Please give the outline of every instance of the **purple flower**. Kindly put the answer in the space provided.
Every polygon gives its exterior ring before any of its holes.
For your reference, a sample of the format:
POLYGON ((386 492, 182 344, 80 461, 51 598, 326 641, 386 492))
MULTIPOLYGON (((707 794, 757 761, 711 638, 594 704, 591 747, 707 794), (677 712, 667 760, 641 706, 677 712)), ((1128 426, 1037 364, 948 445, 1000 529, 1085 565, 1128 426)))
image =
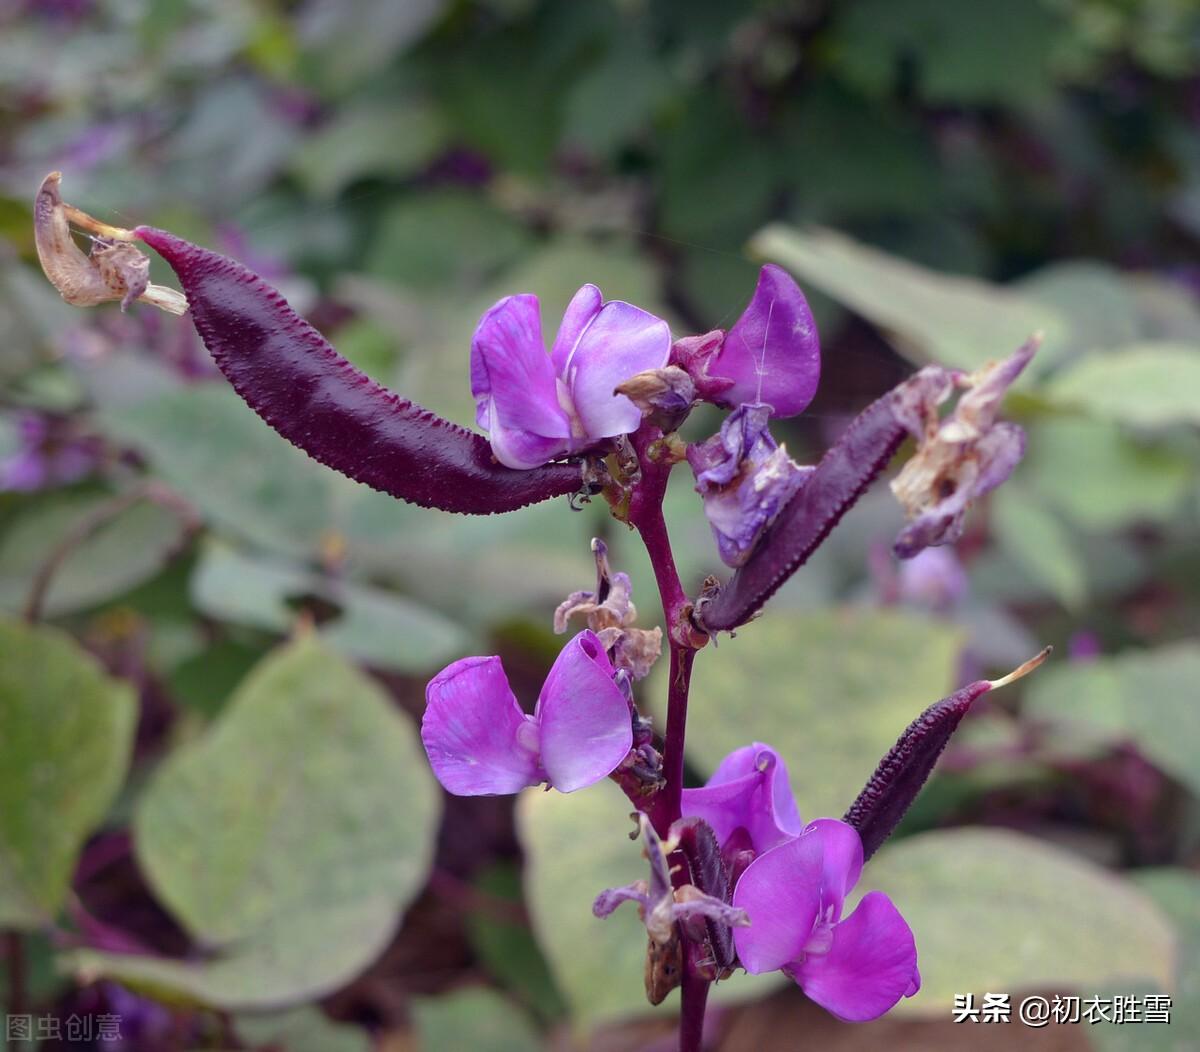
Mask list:
POLYGON ((969 588, 969 580, 966 571, 952 548, 929 548, 918 553, 915 557, 900 564, 898 572, 898 594, 901 601, 910 605, 941 613, 949 612, 965 599, 969 588))
POLYGON ((890 485, 911 521, 901 532, 893 547, 900 558, 910 558, 926 547, 953 542, 961 537, 965 515, 972 502, 1007 480, 1025 452, 1025 433, 1018 425, 995 420, 1005 393, 1036 352, 1041 339, 1035 336, 1008 358, 989 365, 968 376, 930 372, 939 382, 906 387, 913 397, 898 410, 901 421, 917 441, 917 452, 890 485), (955 386, 967 388, 951 415, 940 421, 936 407, 949 396, 955 386))
POLYGON ((97 468, 104 449, 99 437, 82 432, 70 418, 25 411, 17 419, 18 451, 0 461, 0 491, 33 491, 76 482, 90 474, 97 468))
POLYGON ((809 824, 801 835, 756 858, 742 875, 733 893, 733 906, 746 910, 751 926, 734 928, 733 935, 739 959, 748 972, 755 974, 781 969, 799 984, 807 996, 844 1021, 866 1021, 882 1015, 902 998, 916 993, 921 983, 912 931, 887 896, 879 892, 868 893, 848 917, 842 918, 844 899, 860 878, 864 853, 858 833, 842 821, 821 818, 809 824))
POLYGON ((797 466, 788 456, 785 448, 776 444, 768 429, 772 407, 762 403, 740 405, 723 423, 720 432, 703 443, 689 446, 687 454, 721 558, 729 566, 738 567, 750 556, 760 536, 800 487, 814 468, 797 466))
POLYGON ((708 823, 727 855, 733 849, 750 849, 756 854, 761 854, 802 833, 803 823, 791 791, 786 765, 780 756, 768 746, 757 742, 732 752, 724 758, 703 788, 682 789, 681 812, 685 817, 699 817, 708 823))
POLYGON ((538 467, 563 454, 579 452, 603 440, 635 431, 643 414, 627 397, 613 393, 616 386, 637 373, 666 366, 672 340, 667 322, 621 300, 602 304, 600 289, 588 283, 576 293, 567 308, 550 354, 544 351, 538 297, 527 293, 501 299, 481 318, 471 345, 471 387, 477 403, 477 423, 488 431, 495 457, 506 466, 519 469, 538 467))
POLYGON ((512 691, 498 657, 468 657, 452 663, 428 684, 421 734, 432 769, 441 784, 454 795, 499 795, 545 782, 565 793, 577 790, 608 776, 622 761, 633 746, 630 704, 615 680, 615 672, 600 642, 592 631, 582 631, 563 648, 547 676, 532 717, 524 713, 512 691))
POLYGON ((774 417, 788 417, 800 413, 812 401, 820 378, 820 352, 816 326, 804 295, 789 274, 780 267, 769 264, 762 267, 752 301, 722 341, 718 332, 677 342, 672 359, 691 375, 700 396, 729 409, 745 403, 767 403, 774 417))

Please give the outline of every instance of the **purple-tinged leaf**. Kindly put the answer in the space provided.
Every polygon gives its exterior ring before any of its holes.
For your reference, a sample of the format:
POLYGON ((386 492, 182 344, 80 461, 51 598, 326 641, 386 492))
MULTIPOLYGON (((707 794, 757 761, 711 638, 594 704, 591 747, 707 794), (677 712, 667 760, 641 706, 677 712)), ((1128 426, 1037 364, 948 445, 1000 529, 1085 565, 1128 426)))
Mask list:
POLYGON ((928 366, 871 404, 855 418, 759 540, 751 556, 713 597, 703 597, 697 605, 697 620, 708 633, 734 629, 748 622, 771 596, 807 560, 890 460, 908 432, 904 414, 918 390, 950 388, 950 374, 938 366, 928 366))
POLYGON ((843 821, 857 830, 862 840, 864 859, 869 859, 894 830, 929 777, 935 764, 964 716, 980 696, 1027 674, 1040 665, 1051 651, 1049 647, 1008 676, 996 681, 976 681, 929 707, 907 727, 891 750, 885 755, 865 787, 845 814, 843 821))
POLYGON ((137 227, 134 234, 161 254, 178 276, 184 288, 198 332, 222 372, 249 406, 282 436, 320 462, 374 488, 417 505, 468 514, 503 512, 582 489, 579 464, 552 464, 521 472, 497 464, 488 441, 381 387, 347 361, 267 283, 239 263, 155 228, 137 227))

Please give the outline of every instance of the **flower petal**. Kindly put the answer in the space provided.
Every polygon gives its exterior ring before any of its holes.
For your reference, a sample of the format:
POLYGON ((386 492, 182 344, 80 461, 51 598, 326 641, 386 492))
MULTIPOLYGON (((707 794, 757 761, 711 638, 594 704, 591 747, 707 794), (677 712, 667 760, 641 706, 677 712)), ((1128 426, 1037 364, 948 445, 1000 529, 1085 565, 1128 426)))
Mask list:
POLYGON ((818 838, 801 836, 761 855, 753 861, 741 876, 732 896, 732 905, 747 911, 751 926, 735 928, 733 935, 739 959, 749 973, 758 974, 779 969, 798 957, 812 934, 820 905, 820 886, 822 871, 822 844, 818 838))
POLYGON ((541 760, 551 785, 563 792, 571 792, 604 778, 621 763, 632 747, 632 725, 629 704, 614 680, 615 672, 601 643, 592 631, 583 631, 568 642, 550 670, 538 700, 536 715, 540 729, 541 760))
POLYGON ((721 350, 708 369, 713 375, 733 379, 733 385, 720 393, 719 403, 733 408, 741 403, 764 402, 772 405, 775 417, 788 417, 801 412, 813 399, 820 377, 820 350, 816 326, 804 295, 790 275, 780 267, 769 264, 762 267, 755 291, 745 311, 727 334, 721 350))
POLYGON ((565 375, 567 364, 571 354, 583 332, 599 312, 602 305, 602 294, 596 285, 585 284, 574 295, 566 309, 551 352, 551 361, 557 375, 561 376, 565 375))
POLYGON ((536 728, 517 703, 498 657, 470 657, 456 661, 432 679, 426 690, 426 706, 420 734, 436 778, 448 791, 456 795, 493 795, 513 793, 544 780, 536 755, 536 728))
POLYGON ((863 865, 863 846, 858 832, 845 822, 835 819, 823 818, 812 821, 804 831, 804 836, 820 839, 822 853, 822 869, 821 894, 823 911, 833 906, 832 918, 836 923, 841 917, 842 905, 847 894, 858 883, 863 865))
POLYGON ((564 454, 568 448, 568 439, 553 437, 547 438, 519 428, 508 428, 499 423, 494 402, 489 397, 482 407, 485 417, 481 424, 487 429, 493 453, 498 461, 507 467, 520 470, 539 467, 564 454))
POLYGON ((733 751, 725 758, 703 788, 682 790, 682 815, 701 817, 711 826, 719 842, 724 846, 739 827, 749 834, 753 849, 760 854, 801 833, 803 825, 790 787, 786 765, 770 747, 759 743, 733 751))
POLYGON ((582 334, 568 360, 564 375, 578 415, 590 440, 626 434, 636 430, 641 420, 641 411, 624 395, 613 395, 616 386, 639 372, 665 367, 672 340, 667 322, 641 309, 622 301, 611 301, 603 306, 582 334))
POLYGON ((471 357, 471 387, 477 403, 477 417, 482 427, 488 399, 495 419, 506 428, 526 431, 544 438, 567 438, 571 433, 569 421, 558 400, 556 374, 543 345, 538 300, 533 294, 521 294, 502 298, 482 316, 472 340, 471 357))
POLYGON ((842 1020, 854 1022, 874 1019, 888 1011, 903 997, 915 993, 920 984, 915 943, 911 929, 886 895, 878 891, 867 894, 852 914, 834 928, 832 946, 826 954, 811 955, 789 970, 808 997, 842 1020))

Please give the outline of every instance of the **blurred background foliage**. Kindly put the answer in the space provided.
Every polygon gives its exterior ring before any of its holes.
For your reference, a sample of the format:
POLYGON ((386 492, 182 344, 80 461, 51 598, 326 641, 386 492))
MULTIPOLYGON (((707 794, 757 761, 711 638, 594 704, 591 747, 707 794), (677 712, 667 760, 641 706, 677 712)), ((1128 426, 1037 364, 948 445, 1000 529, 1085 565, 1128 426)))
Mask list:
MULTIPOLYGON (((900 518, 884 486, 867 498, 758 622, 699 658, 689 757, 696 780, 752 735, 786 755, 804 814, 840 814, 906 722, 958 683, 1008 669, 1050 641, 1055 663, 975 712, 864 886, 889 890, 916 928, 926 989, 868 1029, 839 1026, 769 981, 731 981, 713 1012, 713 1048, 770 1050, 806 1028, 829 1048, 1009 1046, 1044 1032, 947 1025, 955 991, 1174 992, 1172 1026, 1048 1027, 1056 1048, 1188 1048, 1200 1043, 1200 646, 1200 264, 1200 11, 1191 0, 763 0, 301 0, 8 0, 0 3, 0 632, 0 907, 8 1011, 121 1018, 125 1049, 386 1049, 669 1048, 673 1000, 655 1014, 640 1000, 642 938, 632 911, 599 925, 588 910, 595 891, 641 875, 620 795, 607 783, 571 798, 529 793, 518 801, 442 799, 414 737, 425 678, 464 653, 499 652, 529 702, 558 646, 548 628, 553 603, 591 580, 588 537, 607 535, 650 623, 657 611, 645 558, 599 507, 542 506, 495 520, 458 519, 405 507, 320 469, 265 428, 216 376, 189 324, 148 311, 66 309, 35 269, 29 202, 44 173, 61 168, 68 200, 113 223, 163 225, 241 258, 277 285, 362 369, 448 417, 473 419, 466 369, 470 331, 488 304, 514 290, 540 295, 548 328, 582 281, 668 316, 678 336, 732 322, 765 258, 787 266, 810 293, 823 335, 824 383, 809 413, 779 430, 797 460, 812 461, 855 411, 927 359, 973 368, 1042 329, 1046 345, 1007 408, 1029 431, 1029 454, 1014 479, 974 512, 962 544, 897 566, 886 549, 900 518)), ((689 587, 720 564, 684 473, 667 498, 678 557, 689 587)), ((698 412, 684 434, 704 438, 720 416, 698 412)), ((663 691, 660 675, 642 693, 652 711, 663 691)))

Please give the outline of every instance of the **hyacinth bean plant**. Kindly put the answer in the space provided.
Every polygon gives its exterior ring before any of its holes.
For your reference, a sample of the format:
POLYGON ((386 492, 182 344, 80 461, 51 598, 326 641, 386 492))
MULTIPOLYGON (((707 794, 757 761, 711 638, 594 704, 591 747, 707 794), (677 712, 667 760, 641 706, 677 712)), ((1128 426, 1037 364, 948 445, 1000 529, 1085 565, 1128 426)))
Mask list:
POLYGON ((782 970, 813 1000, 844 1021, 873 1020, 919 989, 918 947, 900 905, 876 889, 846 908, 864 864, 894 830, 973 701, 1039 663, 1044 653, 1002 680, 973 682, 916 716, 841 818, 803 819, 789 787, 786 759, 758 741, 730 753, 703 787, 683 786, 689 687, 698 651, 755 619, 911 437, 914 451, 891 484, 909 519, 893 546, 901 559, 959 538, 970 503, 1009 477, 1025 450, 1022 429, 996 418, 1005 392, 1036 351, 1037 339, 973 375, 929 364, 863 410, 814 466, 797 465, 771 435, 771 421, 803 412, 815 394, 820 372, 819 337, 803 293, 783 269, 764 265, 748 305, 730 329, 674 339, 666 321, 585 284, 571 299, 548 350, 536 295, 507 295, 483 315, 470 346, 469 378, 482 434, 456 425, 379 386, 349 363, 264 280, 239 263, 156 228, 114 228, 64 204, 53 172, 38 191, 35 213, 38 252, 46 274, 70 304, 146 302, 190 317, 218 367, 245 402, 283 437, 332 469, 407 502, 456 513, 489 515, 558 497, 606 500, 614 516, 641 535, 653 567, 664 619, 661 627, 637 627, 630 577, 610 566, 605 544, 593 541, 596 586, 568 596, 553 615, 556 633, 582 622, 553 663, 531 713, 513 693, 499 657, 463 656, 429 681, 421 735, 433 772, 448 792, 460 795, 511 794, 540 784, 566 794, 611 777, 630 799, 648 873, 627 887, 592 890, 598 919, 632 901, 647 929, 646 994, 654 1004, 681 988, 680 1049, 699 1049, 708 987, 742 968, 753 974, 782 970), (691 595, 677 573, 662 507, 668 478, 675 467, 690 471, 729 580, 708 579, 691 595), (665 727, 659 730, 638 709, 633 688, 666 648, 670 668, 665 727), (715 436, 688 444, 677 431, 693 407, 703 401, 730 411, 715 436), (152 285, 138 240, 158 252, 179 277, 184 293, 152 285), (87 256, 76 245, 71 225, 92 237, 87 256))

